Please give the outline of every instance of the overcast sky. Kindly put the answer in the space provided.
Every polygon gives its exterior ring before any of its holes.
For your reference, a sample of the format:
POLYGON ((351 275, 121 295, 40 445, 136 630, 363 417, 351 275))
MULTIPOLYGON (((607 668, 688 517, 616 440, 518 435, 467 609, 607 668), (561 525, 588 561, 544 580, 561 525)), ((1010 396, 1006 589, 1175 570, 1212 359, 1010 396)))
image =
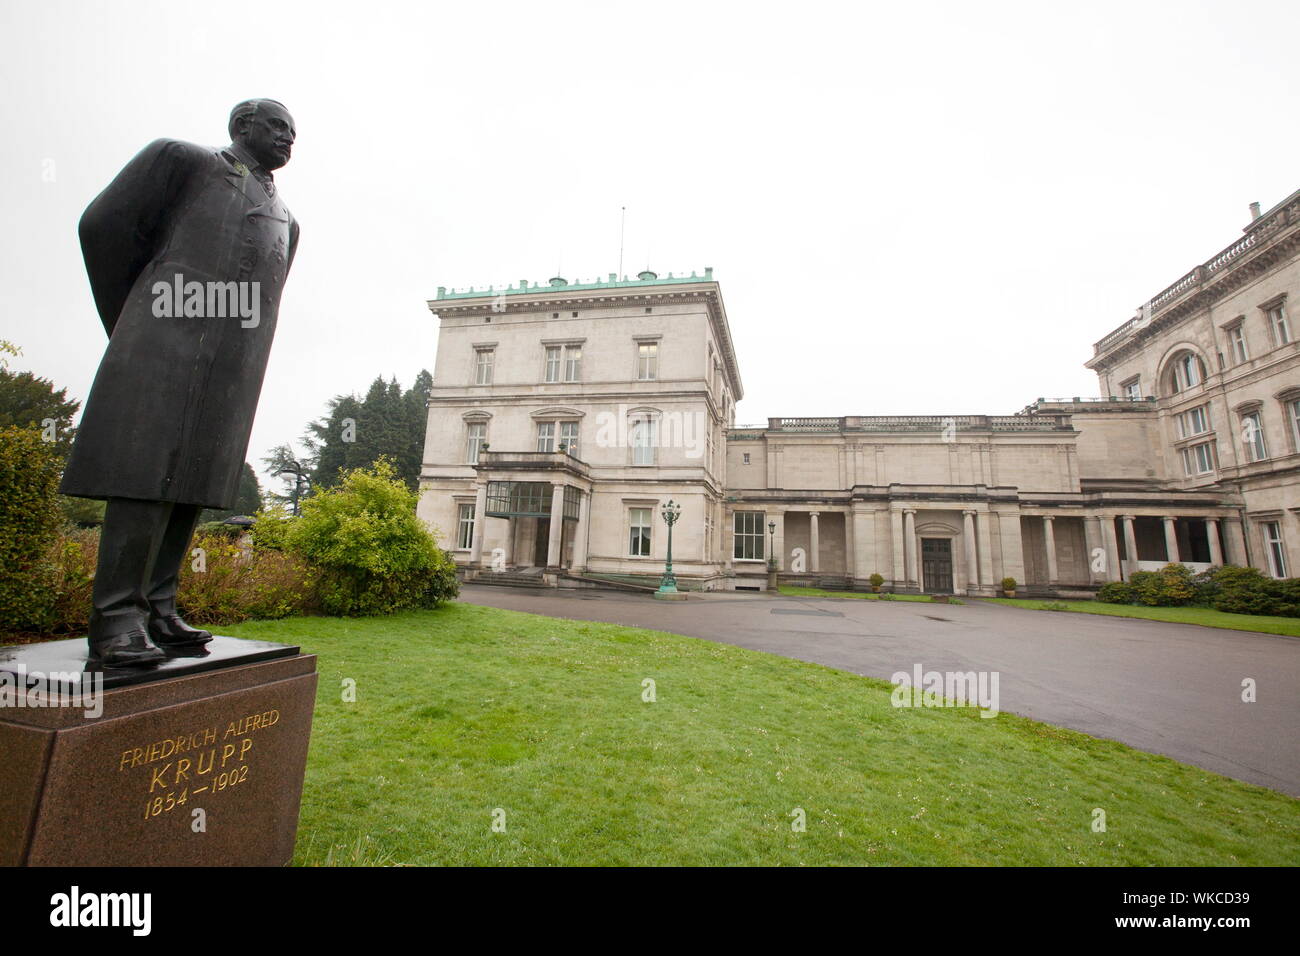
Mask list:
POLYGON ((436 322, 425 304, 440 286, 602 276, 618 267, 620 207, 627 206, 625 272, 715 270, 727 307, 746 391, 737 421, 758 423, 770 415, 1009 414, 1036 397, 1096 394, 1096 378, 1083 367, 1094 341, 1132 315, 1136 307, 1240 235, 1253 200, 1268 208, 1299 187, 1296 43, 1300 6, 1293 2, 885 3, 261 3, 5 1, 0 6, 1 117, 7 132, 0 144, 0 334, 25 350, 11 367, 37 371, 84 400, 104 347, 75 236, 79 214, 141 146, 161 136, 220 146, 232 104, 255 95, 283 100, 298 123, 294 158, 276 179, 302 230, 248 456, 256 464, 270 446, 297 438, 334 393, 363 391, 378 373, 408 384, 435 361, 436 322))

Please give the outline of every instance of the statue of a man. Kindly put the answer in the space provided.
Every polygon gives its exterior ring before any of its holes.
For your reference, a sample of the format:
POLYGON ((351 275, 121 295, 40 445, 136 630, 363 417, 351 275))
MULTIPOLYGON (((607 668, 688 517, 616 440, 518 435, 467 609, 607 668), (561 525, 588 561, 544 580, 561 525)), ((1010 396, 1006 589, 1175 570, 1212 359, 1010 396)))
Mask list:
POLYGON ((78 229, 92 292, 109 341, 89 396, 61 488, 64 494, 106 500, 89 632, 90 662, 108 667, 151 665, 168 657, 165 648, 206 644, 212 634, 189 625, 176 613, 177 582, 199 514, 204 507, 231 508, 234 502, 275 329, 280 297, 295 251, 299 228, 277 192, 271 172, 287 164, 296 135, 294 121, 282 103, 262 98, 237 104, 229 117, 230 146, 216 149, 163 138, 147 146, 86 209, 78 229))

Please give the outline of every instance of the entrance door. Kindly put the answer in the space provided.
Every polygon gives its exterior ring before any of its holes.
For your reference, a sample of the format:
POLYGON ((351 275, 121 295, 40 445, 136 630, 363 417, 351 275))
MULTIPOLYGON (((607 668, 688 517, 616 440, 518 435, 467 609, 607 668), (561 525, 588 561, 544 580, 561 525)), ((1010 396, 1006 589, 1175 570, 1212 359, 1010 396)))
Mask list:
POLYGON ((533 563, 535 567, 545 568, 548 562, 549 552, 550 522, 549 518, 537 518, 536 524, 533 563))
POLYGON ((923 590, 927 593, 953 593, 951 539, 943 538, 923 538, 921 542, 923 581, 923 590))

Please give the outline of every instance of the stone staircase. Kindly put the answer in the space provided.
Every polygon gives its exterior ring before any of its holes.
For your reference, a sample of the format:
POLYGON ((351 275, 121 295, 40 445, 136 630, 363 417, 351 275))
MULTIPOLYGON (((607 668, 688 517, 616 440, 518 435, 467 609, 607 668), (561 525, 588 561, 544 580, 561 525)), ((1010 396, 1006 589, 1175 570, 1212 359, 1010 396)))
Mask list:
POLYGON ((471 583, 481 585, 541 588, 545 586, 542 579, 543 569, 533 567, 527 568, 509 569, 505 571, 496 572, 489 570, 480 571, 474 578, 471 583))

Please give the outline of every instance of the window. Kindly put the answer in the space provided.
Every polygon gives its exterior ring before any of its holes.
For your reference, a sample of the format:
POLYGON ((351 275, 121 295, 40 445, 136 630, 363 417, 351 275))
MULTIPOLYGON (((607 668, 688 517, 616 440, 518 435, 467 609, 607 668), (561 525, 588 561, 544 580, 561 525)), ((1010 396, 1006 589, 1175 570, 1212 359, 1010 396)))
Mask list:
POLYGON ((1242 439, 1248 460, 1256 462, 1268 458, 1262 423, 1260 411, 1254 411, 1242 415, 1242 439))
POLYGON ((1270 574, 1275 578, 1285 578, 1287 574, 1286 558, 1282 539, 1280 521, 1266 521, 1261 524, 1265 549, 1268 560, 1270 574))
POLYGON ((735 512, 734 517, 734 559, 739 560, 762 560, 764 556, 764 512, 735 512))
POLYGON ((1300 399, 1294 399, 1287 402, 1288 417, 1295 441, 1296 450, 1300 452, 1300 399))
POLYGON ((475 381, 476 385, 490 385, 493 381, 494 359, 494 349, 488 348, 476 349, 476 360, 475 381))
POLYGON ((581 346, 565 346, 564 367, 564 382, 576 382, 580 381, 581 362, 582 352, 581 346))
POLYGON ((1212 442, 1205 442, 1181 449, 1181 453, 1186 474, 1189 477, 1206 474, 1214 469, 1212 442))
POLYGON ((1141 389, 1140 378, 1135 378, 1121 385, 1123 396, 1126 400, 1136 401, 1141 399, 1141 389))
POLYGON ((1201 383, 1204 376, 1204 368, 1199 358, 1190 352, 1183 352, 1174 360, 1170 383, 1172 392, 1176 393, 1201 383))
POLYGON ((743 464, 747 465, 751 463, 751 453, 743 453, 743 464))
POLYGON ((539 452, 553 452, 555 449, 555 442, 556 422, 540 422, 538 425, 536 450, 539 452))
POLYGON ((651 508, 631 508, 629 512, 629 526, 630 532, 629 555, 636 557, 649 557, 651 553, 651 508))
POLYGON ((657 379, 658 363, 658 343, 650 342, 642 342, 638 346, 637 379, 641 381, 652 381, 657 379))
POLYGON ((1267 309, 1268 322, 1275 345, 1279 346, 1291 342, 1291 332, 1289 326, 1289 322, 1284 303, 1280 303, 1267 309))
POLYGON ((1234 364, 1240 364, 1248 361, 1249 355, 1244 333, 1243 323, 1239 323, 1228 330, 1228 336, 1234 364))
POLYGON ((466 460, 467 464, 478 464, 481 446, 485 443, 486 435, 486 422, 468 423, 467 430, 466 460))
POLYGON ((633 465, 651 465, 655 464, 656 424, 653 419, 641 419, 633 421, 631 431, 632 461, 633 465))
POLYGON ((582 348, 580 344, 545 346, 544 380, 546 383, 569 382, 580 382, 582 348))
POLYGON ((474 524, 474 514, 475 508, 474 504, 460 504, 458 508, 457 543, 457 548, 463 550, 469 550, 472 545, 474 524))
POLYGON ((579 457, 579 423, 575 421, 559 422, 559 440, 567 453, 575 457, 579 457))
POLYGON ((1176 417, 1177 432, 1180 439, 1203 434, 1209 431, 1208 404, 1187 410, 1176 417))

